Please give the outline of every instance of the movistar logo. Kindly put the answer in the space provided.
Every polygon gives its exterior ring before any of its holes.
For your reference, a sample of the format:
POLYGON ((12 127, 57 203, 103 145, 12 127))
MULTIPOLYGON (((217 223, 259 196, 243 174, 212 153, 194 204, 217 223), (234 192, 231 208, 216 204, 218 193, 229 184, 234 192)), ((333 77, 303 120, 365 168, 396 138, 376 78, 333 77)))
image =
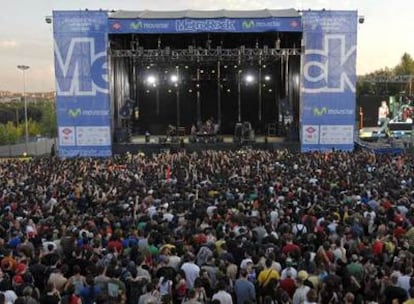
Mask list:
POLYGON ((323 107, 319 109, 320 108, 316 107, 313 110, 314 117, 315 116, 319 117, 327 113, 328 112, 328 108, 327 107, 323 107))
POLYGON ((139 29, 143 28, 143 24, 140 20, 139 22, 131 22, 130 24, 130 28, 135 30, 139 30, 139 29))
POLYGON ((81 109, 79 108, 75 109, 69 109, 68 112, 69 116, 73 118, 74 118, 78 117, 81 113, 81 109))
POLYGON ((244 22, 243 20, 242 27, 245 29, 250 29, 255 27, 256 26, 255 21, 251 20, 245 20, 244 22))

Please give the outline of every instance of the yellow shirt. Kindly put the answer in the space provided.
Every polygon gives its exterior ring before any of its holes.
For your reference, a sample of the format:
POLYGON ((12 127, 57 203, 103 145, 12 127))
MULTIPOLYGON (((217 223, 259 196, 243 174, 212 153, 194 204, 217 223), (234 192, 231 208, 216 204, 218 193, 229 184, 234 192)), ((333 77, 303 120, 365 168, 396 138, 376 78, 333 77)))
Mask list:
POLYGON ((258 277, 258 281, 261 286, 265 286, 269 283, 271 279, 274 279, 279 280, 280 277, 279 272, 273 269, 266 269, 261 271, 258 277))

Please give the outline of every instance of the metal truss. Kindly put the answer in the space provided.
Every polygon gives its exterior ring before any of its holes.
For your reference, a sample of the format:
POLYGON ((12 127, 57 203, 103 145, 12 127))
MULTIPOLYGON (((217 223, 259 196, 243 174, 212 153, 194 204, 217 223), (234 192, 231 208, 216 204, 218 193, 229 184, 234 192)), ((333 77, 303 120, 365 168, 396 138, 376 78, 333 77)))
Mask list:
POLYGON ((219 47, 214 49, 198 48, 190 47, 186 49, 171 49, 167 47, 162 49, 145 49, 140 47, 136 49, 121 50, 111 49, 109 53, 110 56, 116 58, 133 58, 138 60, 141 62, 183 62, 234 61, 240 62, 245 61, 254 61, 259 60, 266 61, 277 60, 281 57, 286 57, 296 55, 301 55, 302 52, 300 48, 279 48, 281 49, 262 47, 264 48, 247 48, 243 47, 232 49, 224 49, 219 47))
POLYGON ((358 80, 363 82, 378 83, 411 83, 414 79, 414 75, 398 75, 396 76, 363 76, 358 79, 358 80))

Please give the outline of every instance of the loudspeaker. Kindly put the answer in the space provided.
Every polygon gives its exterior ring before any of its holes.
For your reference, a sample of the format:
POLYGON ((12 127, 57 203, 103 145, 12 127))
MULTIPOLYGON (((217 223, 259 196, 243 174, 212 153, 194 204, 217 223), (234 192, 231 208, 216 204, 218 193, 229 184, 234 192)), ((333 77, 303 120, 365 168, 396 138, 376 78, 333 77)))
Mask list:
POLYGON ((129 130, 126 128, 116 128, 114 134, 114 141, 117 143, 128 143, 130 140, 129 130))

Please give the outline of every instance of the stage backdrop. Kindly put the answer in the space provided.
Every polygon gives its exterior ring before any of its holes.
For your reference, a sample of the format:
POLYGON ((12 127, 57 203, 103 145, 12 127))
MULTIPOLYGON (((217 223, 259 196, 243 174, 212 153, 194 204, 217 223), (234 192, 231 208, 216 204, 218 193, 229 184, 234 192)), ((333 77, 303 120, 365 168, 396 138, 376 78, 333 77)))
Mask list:
POLYGON ((355 96, 356 76, 356 59, 357 25, 358 16, 356 11, 304 11, 302 20, 305 51, 303 58, 301 89, 301 148, 302 152, 320 150, 354 150, 354 133, 356 100, 355 96))
POLYGON ((106 157, 112 155, 111 142, 111 120, 107 64, 107 13, 103 11, 55 11, 53 15, 56 92, 59 150, 59 157, 91 156, 106 157))

